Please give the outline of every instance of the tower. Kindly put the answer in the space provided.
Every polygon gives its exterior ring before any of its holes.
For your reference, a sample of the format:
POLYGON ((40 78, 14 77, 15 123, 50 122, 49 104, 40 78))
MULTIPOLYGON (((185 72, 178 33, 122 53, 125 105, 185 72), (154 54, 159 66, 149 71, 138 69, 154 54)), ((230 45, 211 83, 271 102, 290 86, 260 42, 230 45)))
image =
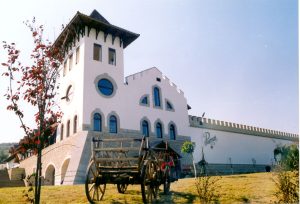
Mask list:
MULTIPOLYGON (((87 165, 90 158, 90 135, 93 135, 94 130, 100 134, 104 133, 118 134, 120 123, 119 115, 116 112, 116 104, 123 99, 122 91, 124 88, 124 75, 123 50, 132 42, 136 39, 139 35, 118 27, 111 24, 100 14, 95 10, 88 16, 78 12, 64 29, 55 42, 55 45, 64 50, 65 58, 61 71, 60 84, 60 95, 61 97, 60 106, 64 114, 60 125, 57 132, 57 149, 56 160, 57 166, 53 167, 59 176, 55 176, 55 184, 74 184, 83 182, 87 165)), ((44 175, 47 175, 48 166, 44 175)))
MULTIPOLYGON (((78 12, 62 32, 55 42, 56 45, 63 48, 65 53, 65 58, 61 74, 60 90, 61 100, 60 106, 64 114, 58 136, 57 141, 62 140, 79 131, 84 130, 91 130, 94 128, 92 122, 93 112, 97 111, 97 107, 101 107, 100 116, 109 114, 115 112, 110 106, 122 100, 122 91, 124 84, 124 75, 123 50, 132 42, 136 39, 139 35, 118 27, 111 24, 100 14, 95 10, 88 16, 78 12)), ((102 129, 108 130, 107 120, 103 120, 100 125, 102 129)))

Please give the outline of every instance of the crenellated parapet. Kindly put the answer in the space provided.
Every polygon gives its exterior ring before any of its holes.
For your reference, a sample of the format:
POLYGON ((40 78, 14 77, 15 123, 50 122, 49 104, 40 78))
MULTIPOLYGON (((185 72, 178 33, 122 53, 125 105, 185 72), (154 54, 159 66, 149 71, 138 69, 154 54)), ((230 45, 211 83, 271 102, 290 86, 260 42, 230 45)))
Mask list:
POLYGON ((299 135, 297 134, 290 133, 274 130, 251 126, 240 124, 212 119, 205 118, 194 116, 189 115, 189 122, 191 127, 203 128, 230 132, 239 133, 250 135, 267 137, 271 138, 286 139, 284 140, 298 141, 299 139, 299 135))
MULTIPOLYGON (((142 80, 146 77, 148 77, 155 74, 155 77, 159 78, 160 82, 168 84, 172 87, 180 94, 184 95, 184 92, 180 89, 177 86, 177 85, 172 82, 171 81, 169 78, 162 74, 162 72, 155 67, 154 67, 147 69, 137 73, 130 75, 125 78, 127 84, 129 84, 133 82, 138 80, 142 80)), ((158 80, 157 78, 156 80, 158 80)))

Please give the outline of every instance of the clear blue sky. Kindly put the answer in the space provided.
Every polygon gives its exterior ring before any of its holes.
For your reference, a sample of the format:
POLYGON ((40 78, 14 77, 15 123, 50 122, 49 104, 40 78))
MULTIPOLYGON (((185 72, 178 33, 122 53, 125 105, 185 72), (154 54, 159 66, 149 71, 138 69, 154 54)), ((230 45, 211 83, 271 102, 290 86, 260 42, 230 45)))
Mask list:
MULTIPOLYGON (((294 133, 298 133, 299 126, 298 51, 298 6, 296 0, 161 0, 118 0, 66 0, 62 1, 54 0, 49 1, 33 0, 20 1, 10 0, 5 3, 1 2, 0 23, 0 40, 16 42, 22 51, 24 60, 31 49, 30 34, 22 22, 35 16, 39 22, 45 25, 49 39, 53 41, 54 36, 58 36, 62 24, 66 24, 78 11, 89 15, 93 9, 97 9, 110 23, 140 34, 139 38, 125 49, 125 76, 153 66, 157 67, 183 91, 191 107, 190 114, 199 116, 206 111, 206 117, 294 133)), ((17 119, 12 113, 6 111, 5 101, 0 98, 0 113, 1 129, 0 142, 18 141, 22 136, 17 119)), ((1 77, 0 82, 0 96, 4 94, 6 86, 1 77)), ((0 49, 0 61, 3 61, 3 51, 0 49)))

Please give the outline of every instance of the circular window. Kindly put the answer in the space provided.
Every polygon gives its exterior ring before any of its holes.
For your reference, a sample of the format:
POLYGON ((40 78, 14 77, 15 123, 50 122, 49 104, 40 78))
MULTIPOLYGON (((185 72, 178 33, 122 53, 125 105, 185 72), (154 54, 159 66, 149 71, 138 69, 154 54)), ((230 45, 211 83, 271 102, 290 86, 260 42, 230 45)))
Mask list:
POLYGON ((98 88, 101 93, 106 96, 108 96, 112 95, 112 94, 114 90, 113 84, 107 79, 102 79, 98 81, 98 88))

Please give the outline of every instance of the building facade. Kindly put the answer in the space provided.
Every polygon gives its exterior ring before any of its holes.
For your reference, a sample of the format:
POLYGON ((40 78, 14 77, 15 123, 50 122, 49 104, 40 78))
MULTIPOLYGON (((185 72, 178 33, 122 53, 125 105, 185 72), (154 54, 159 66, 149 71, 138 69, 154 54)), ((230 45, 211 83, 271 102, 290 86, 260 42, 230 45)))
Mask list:
MULTIPOLYGON (((224 168, 224 165, 244 165, 242 169, 248 169, 252 165, 272 165, 273 151, 277 145, 289 144, 298 140, 298 136, 290 134, 278 132, 192 116, 188 114, 189 107, 184 93, 155 67, 150 68, 135 74, 124 77, 124 49, 136 39, 139 35, 111 24, 102 16, 95 9, 90 16, 78 12, 62 32, 54 43, 65 51, 65 59, 61 70, 60 93, 61 99, 60 106, 64 113, 62 121, 57 130, 56 142, 43 150, 42 165, 46 185, 69 185, 83 183, 85 178, 85 172, 91 156, 91 139, 95 136, 110 138, 121 137, 137 137, 148 136, 152 142, 164 140, 168 142, 174 151, 182 156, 179 167, 183 170, 191 167, 191 155, 184 155, 179 151, 184 141, 192 141, 196 143, 196 148, 194 156, 196 162, 201 160, 203 151, 207 162, 220 169, 224 168)), ((25 168, 26 174, 30 174, 35 171, 36 156, 31 156, 21 161, 20 167, 25 168)))

